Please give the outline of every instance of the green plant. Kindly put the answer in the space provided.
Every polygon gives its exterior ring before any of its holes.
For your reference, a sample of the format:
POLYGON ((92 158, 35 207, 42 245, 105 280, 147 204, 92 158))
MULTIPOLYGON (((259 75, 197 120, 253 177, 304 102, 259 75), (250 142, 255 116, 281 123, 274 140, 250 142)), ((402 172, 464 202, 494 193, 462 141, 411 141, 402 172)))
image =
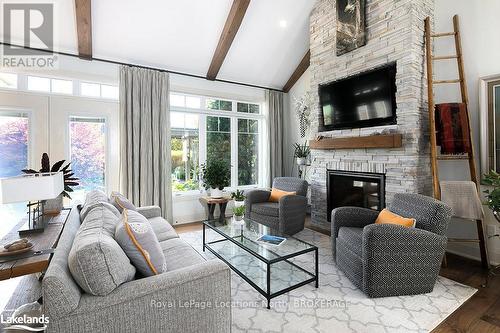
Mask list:
POLYGON ((237 189, 236 192, 232 192, 230 197, 236 201, 244 201, 245 199, 244 191, 242 190, 237 189))
POLYGON ((500 211, 500 174, 493 170, 491 170, 489 174, 484 175, 483 182, 486 185, 492 186, 493 188, 492 190, 488 189, 483 192, 487 194, 487 203, 489 208, 495 213, 500 211))
POLYGON ((221 190, 225 187, 230 186, 230 167, 227 163, 222 160, 218 159, 211 159, 206 163, 201 165, 201 180, 202 178, 204 188, 207 190, 210 188, 217 188, 221 190))
POLYGON ((233 212, 235 216, 243 216, 245 212, 245 207, 243 204, 242 206, 236 207, 233 208, 233 212))
POLYGON ((54 163, 51 168, 49 157, 47 153, 43 153, 41 161, 41 169, 38 171, 31 169, 23 169, 22 172, 28 174, 32 174, 52 172, 63 172, 64 184, 64 189, 61 194, 65 197, 72 199, 68 192, 74 192, 72 187, 79 186, 79 178, 73 177, 75 175, 69 167, 70 167, 71 162, 68 162, 64 167, 65 159, 54 163))
POLYGON ((298 144, 300 143, 295 143, 294 146, 294 157, 297 158, 305 158, 309 157, 310 153, 310 148, 307 144, 307 140, 303 145, 298 144))

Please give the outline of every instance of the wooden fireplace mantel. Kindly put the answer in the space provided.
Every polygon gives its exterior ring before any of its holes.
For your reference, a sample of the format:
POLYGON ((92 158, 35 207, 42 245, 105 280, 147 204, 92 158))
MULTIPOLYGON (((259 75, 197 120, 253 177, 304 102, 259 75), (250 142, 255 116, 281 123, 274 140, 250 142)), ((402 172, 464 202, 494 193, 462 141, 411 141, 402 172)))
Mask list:
POLYGON ((332 138, 326 137, 309 141, 309 145, 311 149, 329 150, 330 149, 345 149, 368 148, 398 148, 402 147, 402 134, 387 134, 383 135, 375 135, 352 137, 344 137, 332 138))

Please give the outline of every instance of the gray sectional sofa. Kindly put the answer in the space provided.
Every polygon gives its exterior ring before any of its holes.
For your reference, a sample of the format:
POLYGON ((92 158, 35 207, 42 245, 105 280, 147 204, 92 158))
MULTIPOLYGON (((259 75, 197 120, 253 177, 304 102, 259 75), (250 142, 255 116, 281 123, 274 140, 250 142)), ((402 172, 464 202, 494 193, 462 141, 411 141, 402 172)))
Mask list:
MULTIPOLYGON (((71 211, 51 262, 42 281, 42 290, 45 314, 49 316, 48 332, 229 332, 231 325, 231 314, 230 299, 231 295, 230 268, 218 260, 206 260, 188 244, 179 238, 172 226, 160 216, 160 207, 149 207, 137 208, 139 212, 147 218, 159 240, 167 261, 167 271, 161 274, 145 278, 135 277, 130 281, 121 284, 105 296, 96 296, 85 292, 73 277, 69 267, 68 258, 75 238, 81 226, 80 211, 75 206, 71 211)), ((98 261, 97 257, 85 259, 98 261)))

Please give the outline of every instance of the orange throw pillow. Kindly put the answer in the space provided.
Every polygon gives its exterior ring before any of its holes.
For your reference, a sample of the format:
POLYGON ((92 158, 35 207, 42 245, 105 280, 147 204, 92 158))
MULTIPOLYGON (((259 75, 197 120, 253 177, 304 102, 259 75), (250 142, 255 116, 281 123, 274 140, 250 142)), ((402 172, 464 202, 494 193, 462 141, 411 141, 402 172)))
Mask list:
POLYGON ((269 198, 269 201, 272 202, 279 202, 280 198, 284 196, 290 195, 294 195, 296 194, 295 190, 294 192, 290 192, 284 191, 278 189, 272 188, 271 194, 269 198))
POLYGON ((387 209, 383 209, 379 214, 375 222, 377 224, 393 224, 400 225, 406 227, 411 228, 415 227, 416 220, 413 218, 407 218, 403 217, 391 212, 387 209))

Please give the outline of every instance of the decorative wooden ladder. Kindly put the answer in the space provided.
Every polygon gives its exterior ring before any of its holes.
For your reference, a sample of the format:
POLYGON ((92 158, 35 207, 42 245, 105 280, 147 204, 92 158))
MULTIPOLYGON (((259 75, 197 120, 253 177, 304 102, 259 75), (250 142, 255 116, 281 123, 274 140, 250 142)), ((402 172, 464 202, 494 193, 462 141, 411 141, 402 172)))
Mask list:
MULTIPOLYGON (((471 180, 475 183, 479 192, 479 184, 477 176, 469 113, 467 88, 465 78, 458 16, 454 14, 453 19, 454 32, 432 33, 430 19, 428 16, 425 20, 425 34, 426 56, 428 91, 428 104, 430 131, 431 153, 431 166, 433 182, 433 194, 436 199, 440 199, 441 195, 440 190, 438 170, 438 160, 468 160, 470 175, 471 180), (468 121, 467 122, 470 151, 464 155, 438 155, 437 151, 436 134, 435 109, 433 86, 436 84, 454 84, 459 82, 462 102, 465 106, 468 121), (433 61, 447 60, 456 59, 458 67, 459 78, 451 80, 433 80, 433 61), (456 53, 455 55, 437 56, 433 56, 432 51, 432 38, 454 37, 456 53)), ((448 242, 478 243, 480 250, 481 260, 483 267, 487 268, 489 267, 486 242, 484 237, 483 224, 482 220, 476 220, 478 237, 477 239, 461 239, 449 238, 448 242)), ((443 262, 446 266, 446 255, 443 262)))

